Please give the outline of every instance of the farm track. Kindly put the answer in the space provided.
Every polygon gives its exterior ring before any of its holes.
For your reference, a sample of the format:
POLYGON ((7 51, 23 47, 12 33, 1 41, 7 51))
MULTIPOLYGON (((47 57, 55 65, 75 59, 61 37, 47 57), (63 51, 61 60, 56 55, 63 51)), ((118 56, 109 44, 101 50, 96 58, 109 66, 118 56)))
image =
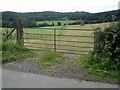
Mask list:
POLYGON ((17 71, 23 72, 27 72, 34 73, 39 75, 43 75, 56 77, 63 78, 75 79, 79 81, 83 80, 88 81, 102 82, 107 83, 115 83, 117 82, 113 82, 110 80, 102 80, 89 73, 84 69, 82 67, 78 66, 75 63, 74 65, 74 61, 76 57, 76 56, 72 54, 73 55, 68 54, 64 54, 64 57, 68 60, 67 63, 63 63, 51 66, 45 67, 46 68, 41 68, 36 65, 34 61, 37 57, 41 55, 42 53, 41 51, 37 51, 37 53, 36 51, 34 57, 25 59, 23 60, 18 60, 14 62, 8 63, 3 65, 3 69, 7 69, 17 71))

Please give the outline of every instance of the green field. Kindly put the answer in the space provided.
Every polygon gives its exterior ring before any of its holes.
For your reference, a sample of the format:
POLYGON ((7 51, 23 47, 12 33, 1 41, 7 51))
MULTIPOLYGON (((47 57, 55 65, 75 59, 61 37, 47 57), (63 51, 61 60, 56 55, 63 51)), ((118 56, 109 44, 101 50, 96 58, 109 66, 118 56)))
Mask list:
MULTIPOLYGON (((92 51, 93 50, 92 46, 93 48, 93 43, 77 43, 77 41, 80 42, 94 42, 94 40, 92 36, 93 36, 94 35, 94 31, 77 30, 78 31, 74 30, 74 29, 87 29, 85 30, 90 29, 96 29, 94 28, 99 27, 104 28, 109 26, 109 23, 104 23, 102 24, 94 24, 78 25, 69 25, 65 27, 62 28, 65 29, 73 29, 73 30, 57 30, 57 34, 56 39, 58 40, 56 43, 57 45, 57 51, 62 51, 62 52, 65 50, 58 50, 61 49, 67 49, 68 52, 88 51, 92 51), (92 37, 77 37, 61 36, 64 35, 70 35, 85 36, 90 36, 92 37), (66 41, 74 41, 72 42, 65 42, 66 41), (84 48, 86 47, 92 47, 90 48, 84 48), (59 40, 63 40, 65 41, 63 42, 64 41, 59 41, 59 40), (67 46, 65 45, 69 45, 70 46, 67 46), (73 47, 68 47, 71 46, 73 47), (74 51, 71 50, 76 50, 74 51), (60 46, 61 45, 63 46, 60 46), (69 51, 70 50, 72 51, 69 51)), ((28 33, 41 34, 52 34, 51 36, 47 35, 49 36, 43 35, 26 35, 24 36, 32 39, 25 39, 25 42, 28 42, 24 44, 30 48, 38 49, 42 49, 53 50, 54 46, 53 47, 54 41, 53 42, 54 38, 53 34, 54 32, 55 31, 51 30, 46 29, 46 30, 38 28, 35 28, 31 29, 24 29, 24 32, 28 33), (47 41, 47 40, 51 40, 52 41, 47 41), (48 44, 52 44, 53 45, 48 45, 48 44), (40 43, 40 44, 36 44, 36 43, 40 43), (44 44, 41 44, 42 42, 44 44), (48 39, 46 40, 43 39, 48 39), (42 39, 44 40, 41 40, 42 39), (34 44, 31 44, 32 43, 34 44)), ((52 27, 42 27, 45 28, 60 28, 62 27, 53 26, 55 27, 50 26, 52 27)), ((83 54, 88 52, 82 52, 83 54)))
POLYGON ((77 21, 79 20, 62 20, 58 21, 37 21, 37 24, 41 24, 45 23, 50 24, 54 23, 56 26, 58 22, 61 22, 62 25, 66 24, 67 25, 69 24, 67 23, 72 23, 77 21))
POLYGON ((38 28, 40 27, 36 28, 26 28, 22 29, 24 30, 24 33, 29 33, 40 34, 45 33, 43 34, 49 33, 47 34, 55 32, 53 31, 55 29, 53 28, 57 29, 62 28, 62 26, 50 26, 48 27, 42 27, 38 28), (52 30, 46 29, 43 28, 52 28, 54 29, 52 30), (42 28, 44 29, 41 29, 42 28))
MULTIPOLYGON (((60 26, 54 26, 40 27, 41 28, 54 28, 52 29, 56 28, 54 29, 65 28, 75 29, 73 28, 77 29, 81 28, 86 29, 94 29, 98 27, 103 28, 110 26, 109 25, 109 23, 99 23, 101 24, 97 23, 99 24, 92 24, 78 25, 68 25, 64 27, 60 26)), ((53 33, 53 31, 48 29, 49 30, 45 29, 47 30, 42 29, 44 30, 40 29, 39 30, 39 26, 38 28, 24 28, 24 32, 27 33, 38 33, 36 34, 41 33, 53 33)), ((40 22, 44 22, 44 21, 40 21, 40 22)), ((45 22, 49 22, 48 21, 45 21, 45 22)), ((50 22, 51 22, 53 21, 49 21, 50 22)), ((57 22, 59 21, 54 21, 57 22)), ((64 20, 63 22, 65 22, 64 20)))
MULTIPOLYGON (((108 27, 110 23, 100 23, 96 24, 92 24, 78 25, 68 25, 65 27, 64 28, 71 28, 69 29, 80 28, 84 28, 82 29, 86 28, 90 28, 95 29, 97 27, 103 28, 108 27)), ((37 28, 24 28, 24 32, 27 33, 38 33, 45 32, 45 33, 49 32, 49 30, 40 30, 38 26, 37 28)), ((63 28, 64 27, 60 26, 47 26, 45 27, 39 27, 42 28, 57 28, 55 29, 59 28, 63 28)), ((13 29, 11 28, 2 28, 1 30, 0 28, 0 32, 3 33, 7 31, 7 30, 10 31, 13 29)), ((42 22, 40 23, 47 22, 53 22, 51 21, 38 21, 38 23, 42 22)), ((63 22, 68 22, 66 21, 60 21, 63 22)), ((70 22, 75 22, 73 21, 67 21, 70 22)), ((53 21, 56 22, 60 22, 58 21, 53 21)), ((52 31, 50 31, 50 32, 51 32, 52 31)))
MULTIPOLYGON (((93 24, 77 25, 68 25, 64 27, 60 26, 53 26, 38 28, 40 27, 34 28, 26 28, 22 29, 24 30, 24 42, 27 42, 24 45, 27 47, 34 49, 42 49, 53 50, 54 46, 53 47, 54 42, 54 28, 58 29, 60 28, 67 29, 73 29, 73 30, 56 30, 57 37, 56 35, 57 52, 58 51, 65 51, 63 50, 57 50, 60 49, 67 49, 68 52, 75 52, 71 50, 74 50, 78 52, 83 51, 91 51, 93 50, 92 46, 93 48, 93 43, 76 43, 79 42, 94 42, 94 40, 92 36, 93 36, 94 35, 94 31, 76 30, 78 31, 74 30, 74 29, 95 29, 97 27, 104 28, 109 26, 109 23, 103 23, 101 24, 93 24), (71 36, 70 35, 85 36, 90 36, 92 37, 73 37, 71 36), (35 34, 52 34, 50 35, 33 35, 35 34), (41 29, 43 28, 53 28, 53 29, 41 29), (92 47, 90 48, 84 48, 86 47, 92 47), (69 36, 64 36, 65 35, 69 35, 69 36), (66 42, 66 41, 70 41, 71 42, 66 42), (48 44, 52 44, 53 45, 48 45, 48 44), (25 38, 30 38, 28 39, 25 38), (27 33, 29 34, 26 34, 27 33), (61 45, 63 46, 60 46, 61 45), (68 45, 70 46, 67 46, 68 45), (72 51, 69 51, 70 50, 72 51)), ((7 31, 3 27, 2 32, 7 31)), ((13 30, 9 28, 8 30, 10 31, 13 30)), ((81 52, 84 53, 88 53, 86 52, 81 52)), ((15 37, 15 32, 14 35, 15 37)))

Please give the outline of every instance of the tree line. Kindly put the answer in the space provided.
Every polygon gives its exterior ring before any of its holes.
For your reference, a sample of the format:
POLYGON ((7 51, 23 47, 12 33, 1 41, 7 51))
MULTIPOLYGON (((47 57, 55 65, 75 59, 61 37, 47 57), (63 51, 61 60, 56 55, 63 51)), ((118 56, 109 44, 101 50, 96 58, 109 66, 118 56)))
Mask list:
MULTIPOLYGON (((48 24, 43 23, 45 24, 40 24, 38 25, 36 21, 54 21, 67 19, 70 20, 78 20, 82 21, 80 20, 84 21, 85 24, 94 23, 98 23, 109 22, 113 21, 114 18, 114 21, 118 21, 119 19, 119 14, 120 10, 114 10, 112 11, 103 12, 97 13, 81 12, 70 12, 66 13, 58 12, 47 11, 41 12, 32 12, 22 13, 12 12, 8 11, 2 12, 2 23, 3 27, 15 27, 15 22, 17 18, 18 18, 22 19, 24 24, 23 23, 24 27, 32 27, 41 26, 45 26, 48 24)), ((75 25, 77 23, 76 21, 75 25)), ((55 24, 50 24, 53 25, 55 24)))

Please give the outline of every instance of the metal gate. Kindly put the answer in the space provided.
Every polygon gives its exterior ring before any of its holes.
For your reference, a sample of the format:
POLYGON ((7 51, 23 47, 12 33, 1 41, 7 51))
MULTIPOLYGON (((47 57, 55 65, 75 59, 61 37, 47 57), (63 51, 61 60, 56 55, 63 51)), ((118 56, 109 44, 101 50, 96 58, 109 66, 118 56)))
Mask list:
POLYGON ((87 54, 92 51, 93 51, 94 37, 94 30, 92 29, 80 28, 82 29, 78 28, 63 28, 65 29, 60 28, 56 29, 57 28, 36 28, 38 29, 34 29, 34 31, 30 30, 32 31, 27 30, 25 31, 24 29, 24 45, 28 48, 33 50, 48 51, 53 51, 62 53, 79 54, 87 54))

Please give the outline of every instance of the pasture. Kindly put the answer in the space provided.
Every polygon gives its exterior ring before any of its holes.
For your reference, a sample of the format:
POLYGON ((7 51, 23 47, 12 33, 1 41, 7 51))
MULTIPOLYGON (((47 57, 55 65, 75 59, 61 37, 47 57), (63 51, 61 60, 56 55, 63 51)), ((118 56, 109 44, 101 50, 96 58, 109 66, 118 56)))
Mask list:
MULTIPOLYGON (((94 46, 93 47, 94 41, 94 31, 89 31, 86 29, 94 29, 98 27, 103 28, 108 27, 109 25, 109 23, 102 23, 100 24, 93 24, 77 25, 67 25, 63 27, 61 26, 53 26, 38 28, 40 27, 34 28, 25 28, 23 29, 24 33, 24 45, 29 48, 31 49, 44 50, 49 50, 53 51, 54 49, 54 44, 56 44, 56 49, 59 52, 68 52, 68 53, 72 52, 76 53, 80 52, 82 54, 86 54, 91 51, 92 51, 94 46), (56 43, 54 41, 54 29, 56 29, 56 43), (73 30, 75 29, 85 29, 88 31, 82 30, 73 30), (69 30, 58 30, 60 29, 67 29, 69 30), (72 30, 70 30, 68 29, 72 29, 72 30), (49 28, 47 29, 44 28, 49 28), (85 36, 87 37, 84 37, 85 36)), ((3 28, 2 31, 2 33, 6 31, 6 30, 10 31, 13 29, 9 28, 3 28)), ((15 36, 15 33, 13 33, 13 36, 15 36)))
POLYGON ((24 40, 25 44, 24 45, 29 48, 31 49, 44 50, 49 50, 53 51, 54 49, 54 27, 55 29, 56 27, 56 49, 59 52, 65 52, 72 53, 70 52, 76 53, 80 52, 80 54, 86 54, 92 51, 94 46, 93 47, 94 41, 94 31, 89 31, 86 29, 94 29, 98 27, 100 27, 104 28, 109 26, 109 23, 106 23, 102 24, 94 24, 78 25, 68 25, 64 27, 55 26, 47 27, 42 27, 45 28, 53 28, 53 29, 48 29, 36 28, 28 29, 24 29, 25 34, 24 35, 25 39, 24 40), (58 29, 60 29, 58 28, 68 29, 68 30, 57 30, 58 29), (84 29, 82 30, 74 30, 75 29, 84 29), (69 29, 73 29, 71 30, 69 30, 69 29), (86 31, 84 30, 85 28, 86 30, 86 31), (84 37, 85 36, 87 37, 84 37))
POLYGON ((50 24, 54 23, 56 26, 58 22, 61 22, 62 25, 66 24, 67 25, 69 24, 67 23, 72 23, 78 21, 76 20, 62 20, 58 21, 37 21, 37 24, 41 24, 45 23, 50 24))
MULTIPOLYGON (((118 75, 117 71, 114 71, 114 73, 111 69, 110 71, 104 70, 100 70, 100 65, 95 62, 94 64, 94 60, 96 60, 88 53, 92 51, 93 51, 94 45, 94 32, 96 27, 104 28, 109 26, 109 23, 103 23, 101 24, 96 24, 76 25, 68 25, 64 27, 59 26, 41 27, 43 28, 36 27, 38 28, 24 28, 24 46, 30 49, 35 50, 34 58, 32 58, 35 64, 39 66, 41 71, 41 74, 52 75, 56 75, 60 76, 58 75, 60 72, 63 77, 65 72, 65 75, 69 75, 66 77, 70 77, 74 78, 75 77, 80 78, 82 72, 84 74, 84 72, 76 71, 77 70, 81 70, 83 71, 80 67, 84 68, 88 71, 84 71, 90 73, 87 77, 93 74, 98 77, 92 78, 92 79, 96 81, 102 81, 106 82, 117 83, 118 78, 117 73, 118 75), (54 51, 54 44, 56 44, 56 51, 59 52, 65 53, 65 54, 55 53, 57 52, 52 52, 50 51, 54 51), (56 27, 56 34, 54 37, 54 30, 56 27), (93 64, 89 63, 89 62, 91 59, 93 64), (53 68, 55 64, 58 68, 53 68), (40 53, 39 51, 35 51, 40 49, 40 53), (42 49, 45 52, 41 52, 42 49), (44 69, 43 72, 42 69, 44 66, 44 69), (44 70, 46 71, 48 72, 44 73, 44 70), (89 54, 87 55, 82 55, 84 54, 89 54), (68 66, 68 69, 65 68, 68 66), (49 66, 49 70, 47 69, 49 66), (68 53, 70 53, 71 54, 66 54, 68 53), (76 66, 78 67, 73 67, 76 66), (55 42, 54 40, 55 38, 55 42)), ((10 48, 8 49, 12 50, 16 50, 15 54, 21 55, 22 57, 17 56, 18 58, 22 58, 23 57, 23 52, 27 50, 24 50, 23 48, 22 56, 20 51, 20 54, 16 51, 20 49, 15 49, 15 46, 11 45, 9 43, 7 44, 10 48)), ((16 55, 10 51, 10 54, 4 55, 6 59, 7 58, 11 58, 15 57, 16 55), (5 56, 10 55, 7 57, 5 56)), ((32 52, 25 52, 24 55, 24 57, 28 56, 32 54, 32 52)), ((4 28, 3 27, 2 32, 5 32, 6 30, 10 31, 13 29, 9 28, 4 28)), ((34 65, 30 61, 26 60, 26 63, 30 63, 30 65, 34 65)), ((25 65, 26 66, 25 62, 22 64, 24 69, 25 65)), ((14 31, 13 35, 15 36, 16 34, 14 31)), ((91 80, 91 76, 90 79, 87 78, 88 79, 86 80, 91 80)), ((86 78, 86 75, 83 76, 86 78)), ((12 67, 14 66, 13 64, 12 67)))

